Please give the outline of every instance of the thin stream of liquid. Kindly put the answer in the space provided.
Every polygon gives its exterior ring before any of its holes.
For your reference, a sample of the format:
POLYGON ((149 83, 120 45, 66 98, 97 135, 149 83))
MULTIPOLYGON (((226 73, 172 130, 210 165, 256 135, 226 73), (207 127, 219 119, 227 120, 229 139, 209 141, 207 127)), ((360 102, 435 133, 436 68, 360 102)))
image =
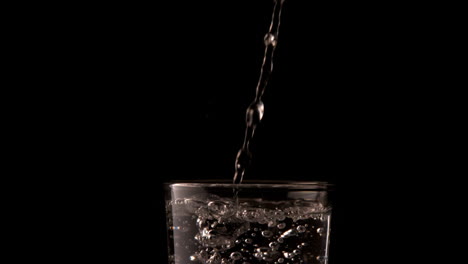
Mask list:
MULTIPOLYGON (((273 13, 269 30, 264 39, 265 51, 254 100, 246 110, 246 127, 244 140, 235 160, 234 189, 233 199, 219 189, 211 193, 208 188, 200 192, 183 188, 171 190, 172 200, 166 203, 168 230, 170 242, 169 253, 169 264, 257 264, 261 263, 280 264, 328 264, 328 247, 330 228, 331 208, 324 204, 326 197, 315 191, 303 196, 289 195, 291 190, 287 187, 275 191, 279 192, 277 197, 271 197, 262 193, 256 194, 257 189, 249 190, 239 203, 239 194, 245 172, 251 160, 250 143, 253 138, 256 127, 260 124, 264 114, 264 106, 262 98, 273 69, 273 56, 277 44, 282 6, 285 0, 274 0, 273 13)), ((291 194, 299 195, 294 190, 291 194)), ((258 192, 263 191, 259 187, 258 192)))
POLYGON ((264 112, 264 106, 262 99, 265 89, 267 85, 273 69, 273 62, 274 52, 278 42, 278 38, 282 8, 285 0, 274 0, 274 4, 271 21, 268 33, 266 34, 264 39, 265 49, 262 65, 259 78, 256 89, 256 94, 254 100, 248 107, 246 111, 246 127, 245 134, 242 146, 238 152, 235 163, 235 173, 233 179, 233 184, 241 184, 247 167, 251 161, 250 143, 254 135, 256 128, 263 118, 264 112))

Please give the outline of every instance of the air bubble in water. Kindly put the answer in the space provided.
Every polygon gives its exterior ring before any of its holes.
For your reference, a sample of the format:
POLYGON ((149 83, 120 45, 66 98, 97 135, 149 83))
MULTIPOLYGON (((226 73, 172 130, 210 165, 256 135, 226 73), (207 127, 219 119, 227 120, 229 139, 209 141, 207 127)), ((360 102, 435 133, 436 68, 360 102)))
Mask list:
POLYGON ((184 205, 185 203, 185 199, 177 199, 173 201, 173 204, 176 205, 184 205))
POLYGON ((208 208, 210 211, 217 212, 224 210, 226 208, 226 204, 220 201, 212 201, 208 203, 208 208))
POLYGON ((285 220, 286 216, 285 216, 284 212, 280 211, 276 211, 274 214, 277 220, 281 221, 285 220))
POLYGON ((238 260, 242 258, 242 254, 239 252, 233 252, 232 254, 231 252, 230 258, 234 260, 238 260))
POLYGON ((297 227, 297 231, 300 233, 304 233, 306 231, 306 227, 305 227, 301 225, 297 227))
POLYGON ((323 229, 325 228, 318 228, 317 230, 317 234, 318 232, 321 236, 323 234, 325 230, 323 229))
POLYGON ((283 252, 284 257, 287 259, 289 259, 293 257, 294 255, 291 253, 287 252, 283 252))
POLYGON ((269 247, 273 249, 273 250, 277 250, 279 247, 280 246, 278 242, 271 242, 269 245, 269 247))
POLYGON ((284 263, 285 259, 284 261, 284 258, 280 258, 276 261, 279 263, 284 263))
POLYGON ((267 237, 267 238, 272 236, 273 234, 271 231, 267 230, 263 231, 262 232, 262 236, 267 237))
POLYGON ((290 229, 286 231, 281 235, 281 237, 286 238, 292 237, 293 236, 297 236, 298 234, 297 230, 295 229, 290 229))
POLYGON ((244 243, 250 244, 254 241, 250 238, 248 238, 244 240, 246 242, 244 243))
POLYGON ((286 226, 286 224, 285 223, 281 223, 276 226, 280 229, 284 229, 286 226))

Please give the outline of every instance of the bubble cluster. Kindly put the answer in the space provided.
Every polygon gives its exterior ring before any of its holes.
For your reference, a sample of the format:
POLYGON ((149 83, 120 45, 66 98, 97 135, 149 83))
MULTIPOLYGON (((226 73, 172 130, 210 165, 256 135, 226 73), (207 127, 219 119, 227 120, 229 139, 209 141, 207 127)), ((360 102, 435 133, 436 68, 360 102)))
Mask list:
POLYGON ((323 256, 327 238, 329 210, 318 203, 310 203, 290 201, 269 203, 268 201, 241 201, 237 204, 232 200, 211 195, 207 197, 192 197, 185 199, 178 199, 170 203, 171 215, 169 230, 175 242, 173 246, 177 249, 173 264, 253 264, 264 263, 305 264, 324 264, 324 258, 316 258, 323 256))

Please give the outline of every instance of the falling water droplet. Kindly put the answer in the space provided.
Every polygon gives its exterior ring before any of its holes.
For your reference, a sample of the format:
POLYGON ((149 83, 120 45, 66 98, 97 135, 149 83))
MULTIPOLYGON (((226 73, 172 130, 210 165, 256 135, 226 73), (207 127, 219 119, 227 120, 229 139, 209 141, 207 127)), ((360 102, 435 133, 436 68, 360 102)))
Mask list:
POLYGON ((266 46, 270 45, 274 46, 273 47, 277 45, 277 38, 274 34, 270 33, 267 33, 264 38, 264 43, 266 46))

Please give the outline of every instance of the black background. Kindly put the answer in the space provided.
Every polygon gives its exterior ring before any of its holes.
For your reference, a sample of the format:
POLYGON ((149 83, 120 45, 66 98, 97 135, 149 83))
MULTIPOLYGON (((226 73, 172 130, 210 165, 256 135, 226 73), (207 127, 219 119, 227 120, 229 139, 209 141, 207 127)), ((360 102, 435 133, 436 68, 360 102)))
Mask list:
MULTIPOLYGON (((153 5, 113 5, 85 8, 86 12, 73 12, 73 22, 50 32, 60 40, 49 45, 59 52, 52 68, 46 75, 55 77, 50 85, 65 88, 50 93, 50 98, 61 98, 52 104, 48 118, 56 129, 46 134, 54 141, 54 159, 49 160, 58 174, 67 174, 65 186, 78 186, 77 208, 82 212, 71 215, 80 222, 77 236, 84 238, 86 246, 80 245, 83 253, 100 253, 102 260, 114 259, 130 263, 166 263, 165 234, 162 183, 173 180, 196 179, 232 179, 234 160, 243 138, 245 109, 253 98, 263 53, 263 38, 269 24, 272 1, 257 1, 167 1, 153 5)), ((422 38, 428 25, 411 19, 411 11, 400 6, 323 3, 290 0, 285 2, 273 75, 264 97, 265 115, 252 143, 253 163, 245 177, 249 179, 260 179, 328 181, 336 185, 330 264, 349 262, 375 263, 376 259, 402 249, 402 243, 389 245, 392 237, 402 231, 389 221, 396 211, 401 218, 415 212, 411 198, 418 195, 411 186, 440 167, 428 157, 439 147, 432 140, 437 126, 428 120, 437 119, 443 99, 434 100, 437 91, 427 88, 443 81, 429 69, 435 58, 422 38)), ((63 12, 64 21, 70 13, 63 12)))

